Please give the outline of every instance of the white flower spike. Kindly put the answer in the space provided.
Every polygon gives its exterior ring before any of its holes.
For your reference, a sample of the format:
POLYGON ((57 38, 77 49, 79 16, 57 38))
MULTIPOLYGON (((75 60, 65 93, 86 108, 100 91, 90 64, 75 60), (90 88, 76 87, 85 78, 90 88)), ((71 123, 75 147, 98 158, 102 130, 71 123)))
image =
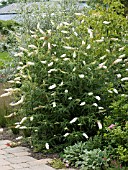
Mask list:
POLYGON ((103 24, 107 25, 111 23, 108 21, 103 21, 103 24))
POLYGON ((95 96, 95 97, 99 102, 101 100, 100 96, 95 96))
POLYGON ((49 149, 49 144, 47 143, 46 142, 45 146, 48 151, 49 149))
POLYGON ((85 133, 83 133, 83 135, 87 140, 89 138, 87 134, 85 133))
POLYGON ((20 100, 18 102, 14 103, 11 103, 8 105, 12 106, 16 106, 23 103, 25 97, 23 95, 20 100))
POLYGON ((70 121, 70 124, 74 123, 74 121, 75 123, 78 118, 76 117, 74 118, 70 121))
POLYGON ((86 103, 85 102, 81 102, 80 105, 80 106, 84 106, 86 103))
POLYGON ((79 74, 79 78, 82 78, 80 79, 84 78, 84 74, 79 74))
POLYGON ((55 88, 56 88, 56 84, 54 84, 48 87, 50 88, 47 88, 51 90, 55 88))
POLYGON ((97 121, 97 122, 99 129, 102 129, 102 125, 100 121, 97 121))

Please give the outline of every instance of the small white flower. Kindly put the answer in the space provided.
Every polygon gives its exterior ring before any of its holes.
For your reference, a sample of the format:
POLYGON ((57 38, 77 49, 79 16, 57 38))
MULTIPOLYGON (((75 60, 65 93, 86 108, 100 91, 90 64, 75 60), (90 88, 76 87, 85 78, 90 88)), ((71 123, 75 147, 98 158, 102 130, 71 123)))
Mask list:
POLYGON ((16 138, 16 140, 20 140, 23 139, 23 136, 20 136, 16 138))
POLYGON ((68 93, 68 90, 66 88, 65 93, 68 93))
POLYGON ((3 128, 0 128, 0 133, 4 132, 3 131, 3 128))
POLYGON ((52 103, 53 107, 56 107, 56 102, 54 102, 52 103))
POLYGON ((13 124, 18 125, 21 124, 19 123, 21 122, 17 122, 13 124))
POLYGON ((73 72, 76 71, 76 67, 74 67, 73 70, 73 72))
POLYGON ((127 54, 123 54, 121 55, 117 58, 121 59, 125 57, 126 55, 127 54))
POLYGON ((106 49, 106 52, 110 53, 110 50, 108 49, 106 49))
POLYGON ((79 78, 84 78, 84 74, 79 74, 79 78))
POLYGON ((18 65, 17 70, 20 70, 24 67, 19 66, 18 65))
POLYGON ((51 89, 49 90, 56 88, 56 84, 54 84, 48 87, 50 88, 47 89, 51 89))
POLYGON ((80 105, 80 106, 84 106, 86 103, 85 102, 81 102, 80 105))
POLYGON ((30 118, 30 121, 33 121, 34 117, 32 115, 30 118))
POLYGON ((19 47, 20 50, 26 52, 28 52, 28 50, 22 47, 19 47))
POLYGON ((103 110, 105 108, 101 107, 98 107, 99 110, 103 110))
POLYGON ((19 128, 21 126, 19 124, 15 126, 15 128, 19 128))
POLYGON ((63 136, 65 137, 69 136, 70 133, 67 133, 63 136))
POLYGON ((76 117, 74 118, 70 121, 70 124, 74 123, 74 121, 75 123, 78 118, 76 117))
POLYGON ((93 92, 89 92, 88 95, 88 96, 92 96, 93 94, 93 92))
POLYGON ((83 133, 83 135, 87 140, 89 138, 87 134, 85 133, 83 133))
POLYGON ((3 117, 8 118, 15 116, 16 114, 16 112, 15 112, 13 113, 12 113, 6 116, 3 117))
POLYGON ((51 61, 48 65, 48 67, 50 67, 55 63, 52 62, 51 61))
POLYGON ((19 129, 27 129, 27 127, 26 126, 23 126, 19 127, 19 129))
POLYGON ((48 32, 47 33, 50 35, 51 35, 52 31, 51 33, 51 29, 46 31, 48 32))
POLYGON ((88 28, 87 30, 90 35, 90 38, 93 38, 93 30, 88 28))
POLYGON ((63 86, 64 82, 63 84, 63 80, 59 85, 59 86, 63 86))
POLYGON ((16 106, 23 103, 24 99, 24 96, 22 96, 20 100, 18 102, 14 103, 11 103, 8 105, 12 106, 16 106))
POLYGON ((21 57, 23 56, 23 52, 18 52, 20 53, 17 53, 13 56, 18 57, 18 56, 21 57))
POLYGON ((118 41, 118 38, 111 38, 112 41, 118 41))
POLYGON ((74 50, 73 54, 73 58, 76 58, 76 52, 74 50))
POLYGON ((82 61, 84 66, 85 64, 86 66, 86 62, 84 61, 82 61))
POLYGON ((21 82, 19 81, 14 82, 17 84, 21 84, 21 82))
POLYGON ((70 100, 72 100, 72 97, 67 98, 70 100))
POLYGON ((108 21, 102 21, 104 22, 102 23, 107 25, 111 23, 108 21))
POLYGON ((128 79, 128 77, 125 77, 120 80, 122 81, 127 81, 128 79))
POLYGON ((18 81, 22 80, 21 79, 21 77, 17 77, 13 80, 18 81))
POLYGON ((48 73, 55 72, 58 70, 56 69, 50 69, 48 72, 48 73))
POLYGON ((114 93, 110 90, 108 90, 109 93, 114 93))
POLYGON ((85 41, 82 41, 82 45, 85 45, 85 41))
POLYGON ((100 96, 95 96, 95 97, 99 102, 101 100, 100 96))
POLYGON ((98 104, 96 103, 91 104, 96 107, 98 107, 98 104))
POLYGON ((0 97, 6 97, 12 95, 12 92, 9 92, 2 94, 0 97))
POLYGON ((86 49, 90 49, 91 47, 90 43, 86 48, 86 49))
POLYGON ((21 121, 20 124, 24 123, 27 119, 27 117, 24 117, 24 119, 23 117, 21 121))
POLYGON ((121 74, 117 74, 117 76, 116 74, 117 78, 121 78, 121 74))
POLYGON ((47 63, 46 59, 45 61, 41 61, 42 64, 46 64, 47 63))
POLYGON ((66 22, 63 22, 61 23, 67 26, 68 26, 72 25, 66 22))
POLYGON ((119 48, 119 51, 123 51, 125 47, 126 46, 119 48))
POLYGON ((100 60, 102 60, 106 58, 106 55, 105 55, 101 57, 100 56, 100 60))
POLYGON ((102 129, 102 125, 100 121, 97 121, 97 122, 99 129, 102 129))
POLYGON ((36 64, 33 62, 27 62, 26 64, 30 66, 34 66, 36 64))
POLYGON ((62 47, 68 50, 75 50, 75 48, 68 46, 64 46, 62 47))
POLYGON ((66 57, 66 54, 63 54, 59 57, 63 58, 66 57))
POLYGON ((32 45, 28 45, 28 47, 33 49, 37 49, 37 47, 36 46, 31 44, 32 45))
POLYGON ((83 16, 83 14, 81 13, 75 13, 76 16, 83 16))
POLYGON ((78 33, 74 31, 75 32, 73 32, 75 36, 78 36, 78 33))
POLYGON ((114 93, 118 94, 118 93, 117 89, 113 89, 114 93))
POLYGON ((48 41, 48 50, 51 50, 51 45, 48 41))
POLYGON ((69 59, 71 58, 65 58, 62 60, 67 61, 71 60, 69 59))
POLYGON ((98 40, 95 40, 95 42, 100 42, 98 43, 105 41, 102 39, 98 40))
POLYGON ((49 144, 47 143, 45 143, 45 148, 48 149, 49 149, 49 144))
POLYGON ((107 69, 107 65, 106 67, 105 64, 107 62, 104 62, 99 64, 99 68, 102 68, 107 69))
POLYGON ((122 58, 119 58, 112 63, 115 64, 116 64, 122 61, 122 58))
POLYGON ((61 33, 68 34, 70 32, 63 30, 62 29, 61 33))
POLYGON ((15 83, 15 81, 14 80, 10 80, 7 82, 11 83, 15 83))

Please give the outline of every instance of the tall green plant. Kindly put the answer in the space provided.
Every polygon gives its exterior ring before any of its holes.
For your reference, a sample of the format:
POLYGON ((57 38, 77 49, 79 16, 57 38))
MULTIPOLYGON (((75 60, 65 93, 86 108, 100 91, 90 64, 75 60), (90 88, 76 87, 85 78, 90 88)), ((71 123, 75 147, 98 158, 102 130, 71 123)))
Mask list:
MULTIPOLYGON (((9 105, 14 106, 21 104, 21 108, 16 111, 22 118, 21 122, 17 122, 16 128, 22 129, 26 129, 30 131, 31 139, 32 144, 39 149, 46 147, 46 149, 62 150, 62 147, 70 145, 78 141, 85 140, 94 135, 101 132, 104 127, 104 117, 111 115, 111 109, 109 106, 121 95, 127 92, 125 85, 127 81, 127 48, 126 48, 128 24, 126 18, 116 12, 110 4, 109 8, 104 7, 104 6, 94 10, 90 10, 88 14, 78 13, 64 17, 62 21, 57 25, 52 22, 50 27, 46 27, 42 30, 42 24, 38 23, 36 29, 35 27, 26 34, 24 46, 18 48, 18 52, 15 56, 21 58, 14 77, 14 80, 10 81, 16 89, 9 91, 7 95, 15 94, 16 97, 15 102, 9 105)), ((24 37, 17 34, 19 40, 24 37)))

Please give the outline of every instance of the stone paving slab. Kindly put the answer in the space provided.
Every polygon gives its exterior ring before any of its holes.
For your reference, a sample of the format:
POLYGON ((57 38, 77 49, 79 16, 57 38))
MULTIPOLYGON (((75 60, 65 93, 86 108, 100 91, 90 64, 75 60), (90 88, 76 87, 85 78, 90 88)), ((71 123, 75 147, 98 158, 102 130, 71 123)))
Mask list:
MULTIPOLYGON (((0 140, 0 170, 56 170, 46 164, 52 159, 44 159, 38 160, 30 156, 29 149, 25 147, 18 146, 18 147, 12 148, 6 144, 12 142, 8 140, 0 140)), ((69 169, 66 170, 74 170, 69 168, 69 169)))

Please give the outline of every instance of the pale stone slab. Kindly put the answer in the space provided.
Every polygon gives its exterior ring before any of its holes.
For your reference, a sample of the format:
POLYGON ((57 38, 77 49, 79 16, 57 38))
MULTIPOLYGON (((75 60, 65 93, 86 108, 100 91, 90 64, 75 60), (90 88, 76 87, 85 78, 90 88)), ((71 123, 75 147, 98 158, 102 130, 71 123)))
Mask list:
POLYGON ((37 160, 30 162, 27 163, 31 166, 41 165, 46 164, 52 160, 50 159, 40 159, 42 160, 37 160))
POLYGON ((14 153, 25 152, 29 151, 29 149, 24 147, 16 147, 14 148, 7 148, 4 150, 8 153, 14 153))
POLYGON ((5 166, 10 165, 10 164, 7 160, 1 159, 0 160, 0 167, 4 165, 5 166))
POLYGON ((0 149, 0 155, 5 155, 6 153, 6 151, 0 149))
POLYGON ((15 170, 20 169, 29 168, 29 164, 25 163, 21 163, 19 164, 11 164, 11 167, 17 169, 15 170))
POLYGON ((24 152, 12 153, 16 156, 22 156, 20 157, 25 156, 32 155, 30 153, 25 151, 26 152, 22 151, 24 152))
POLYGON ((9 140, 0 140, 0 145, 7 145, 5 144, 12 142, 9 140))
POLYGON ((3 170, 15 170, 9 166, 3 166, 1 167, 0 165, 0 169, 3 170))
POLYGON ((5 159, 7 160, 11 163, 13 164, 17 164, 29 162, 35 161, 35 159, 29 156, 26 156, 22 157, 17 157, 5 159))
POLYGON ((56 170, 51 167, 47 165, 44 164, 42 165, 35 166, 30 168, 30 170, 56 170))

